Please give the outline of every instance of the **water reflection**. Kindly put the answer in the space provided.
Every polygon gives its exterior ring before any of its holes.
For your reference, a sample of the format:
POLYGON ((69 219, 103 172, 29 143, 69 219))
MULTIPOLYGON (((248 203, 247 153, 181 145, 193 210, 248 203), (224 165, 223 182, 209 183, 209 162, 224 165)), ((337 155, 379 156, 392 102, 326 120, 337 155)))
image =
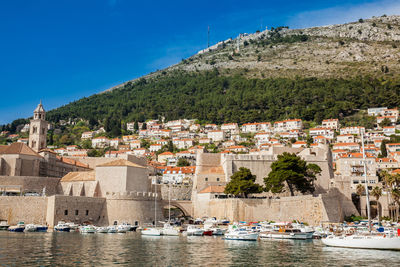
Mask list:
POLYGON ((138 233, 116 234, 90 234, 84 235, 77 233, 16 233, 0 232, 0 264, 4 266, 28 266, 73 265, 87 266, 120 264, 126 266, 187 266, 191 265, 212 266, 325 266, 354 266, 397 266, 400 259, 400 252, 392 251, 364 250, 324 247, 320 241, 266 240, 254 242, 224 240, 220 237, 168 236, 142 236, 138 233))

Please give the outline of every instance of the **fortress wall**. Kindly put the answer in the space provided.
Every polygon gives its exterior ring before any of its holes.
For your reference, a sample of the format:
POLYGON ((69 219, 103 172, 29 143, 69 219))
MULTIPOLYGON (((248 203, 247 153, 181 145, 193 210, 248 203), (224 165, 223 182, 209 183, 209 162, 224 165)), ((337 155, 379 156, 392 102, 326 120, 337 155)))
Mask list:
POLYGON ((8 225, 16 225, 20 221, 24 221, 26 225, 30 223, 41 224, 46 224, 47 201, 47 197, 36 197, 14 196, 0 196, 0 220, 8 221, 8 225))
MULTIPOLYGON (((191 200, 192 190, 192 184, 187 185, 181 184, 179 185, 171 185, 170 192, 170 196, 171 200, 191 200)), ((167 184, 163 184, 159 187, 161 187, 161 196, 163 200, 168 200, 169 196, 169 187, 167 184)))
MULTIPOLYGON (((135 224, 136 221, 141 225, 154 222, 155 213, 155 200, 145 200, 123 199, 107 199, 106 204, 104 208, 102 213, 102 217, 99 223, 101 225, 111 225, 116 221, 118 224, 124 222, 135 224)), ((164 220, 162 212, 163 206, 158 199, 156 207, 157 213, 157 222, 164 220)))
POLYGON ((194 203, 194 218, 206 216, 211 217, 216 217, 220 219, 226 218, 232 221, 262 221, 266 220, 279 221, 290 221, 297 220, 308 223, 312 225, 317 225, 323 222, 339 222, 343 220, 344 216, 350 215, 355 212, 352 204, 348 207, 342 207, 342 205, 350 205, 342 201, 340 193, 336 192, 332 192, 327 194, 321 194, 317 196, 310 195, 290 197, 284 197, 280 199, 242 199, 238 198, 226 199, 215 199, 211 198, 211 194, 198 194, 194 203))
POLYGON ((47 222, 51 228, 60 221, 73 222, 81 224, 85 222, 89 222, 95 224, 97 224, 101 218, 101 214, 103 210, 105 199, 103 198, 97 198, 78 196, 64 196, 59 195, 55 196, 48 197, 47 222), (65 211, 68 211, 66 215, 65 211), (78 214, 75 212, 78 211, 78 214))

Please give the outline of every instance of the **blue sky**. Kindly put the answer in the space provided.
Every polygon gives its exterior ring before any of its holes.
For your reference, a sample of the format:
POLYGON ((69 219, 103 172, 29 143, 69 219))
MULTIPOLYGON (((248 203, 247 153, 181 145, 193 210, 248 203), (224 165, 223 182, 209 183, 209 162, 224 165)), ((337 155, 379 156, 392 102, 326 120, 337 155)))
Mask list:
POLYGON ((400 14, 400 1, 365 1, 360 0, 348 1, 331 0, 327 1, 282 1, 268 0, 262 1, 250 0, 244 1, 230 0, 176 1, 90 0, 0 0, 0 90, 3 97, 0 106, 0 124, 8 123, 17 118, 30 116, 41 98, 46 109, 52 109, 75 100, 104 90, 120 83, 168 66, 188 57, 207 46, 207 25, 211 30, 211 44, 245 32, 254 32, 266 26, 273 27, 287 25, 291 28, 298 28, 348 22, 363 18, 385 14, 400 14))

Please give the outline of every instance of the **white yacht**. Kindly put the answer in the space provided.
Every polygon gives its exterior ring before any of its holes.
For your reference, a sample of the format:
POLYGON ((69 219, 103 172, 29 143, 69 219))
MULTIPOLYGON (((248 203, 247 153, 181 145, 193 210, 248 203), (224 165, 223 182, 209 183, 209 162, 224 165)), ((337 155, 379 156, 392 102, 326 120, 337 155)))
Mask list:
POLYGON ((37 226, 34 224, 27 224, 25 227, 24 232, 36 232, 37 230, 37 226))
POLYGON ((186 231, 188 236, 202 236, 204 232, 204 230, 194 225, 188 225, 187 229, 186 231))
POLYGON ((120 233, 125 233, 130 230, 130 226, 124 225, 118 225, 117 228, 117 232, 120 233))
POLYGON ((109 226, 108 228, 107 226, 108 232, 109 233, 117 233, 117 227, 113 226, 109 226))
POLYGON ((161 236, 161 230, 157 228, 144 228, 141 232, 142 235, 153 236, 161 236))
POLYGON ((161 230, 161 234, 163 235, 170 236, 177 236, 179 235, 179 231, 173 227, 170 223, 166 223, 165 222, 163 230, 162 228, 161 230))
POLYGON ((96 232, 99 233, 108 233, 108 229, 109 231, 108 227, 96 227, 96 232))
POLYGON ((246 229, 235 229, 225 233, 225 240, 231 240, 250 241, 257 241, 258 237, 259 237, 259 233, 257 233, 245 230, 246 229))
POLYGON ((354 248, 375 249, 396 250, 400 250, 400 238, 395 235, 376 234, 374 235, 370 234, 366 235, 355 234, 347 236, 346 235, 340 236, 330 235, 327 237, 322 239, 322 243, 328 246, 341 247, 354 248))
POLYGON ((59 221, 57 225, 55 227, 54 225, 54 230, 60 232, 70 232, 70 228, 71 229, 69 225, 68 225, 63 221, 59 221))
POLYGON ((313 232, 303 232, 299 229, 289 228, 285 228, 287 229, 281 229, 277 231, 273 231, 265 232, 260 233, 260 238, 263 239, 267 238, 280 239, 292 239, 301 240, 312 239, 313 235, 313 232))
POLYGON ((91 233, 96 233, 96 228, 92 225, 87 225, 85 226, 81 226, 79 229, 80 233, 84 234, 91 233))

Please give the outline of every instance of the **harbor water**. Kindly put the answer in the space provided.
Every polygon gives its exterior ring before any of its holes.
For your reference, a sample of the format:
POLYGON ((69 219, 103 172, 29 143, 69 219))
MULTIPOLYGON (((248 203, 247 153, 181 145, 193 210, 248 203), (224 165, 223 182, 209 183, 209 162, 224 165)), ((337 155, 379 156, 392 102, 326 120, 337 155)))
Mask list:
POLYGON ((139 233, 131 232, 124 234, 91 234, 69 233, 20 233, 0 232, 0 266, 110 266, 114 265, 125 266, 313 266, 398 266, 400 261, 400 252, 396 251, 367 250, 325 247, 320 240, 299 241, 289 240, 263 240, 255 242, 247 241, 232 241, 224 240, 220 237, 211 237, 161 236, 157 237, 143 236, 139 233))

